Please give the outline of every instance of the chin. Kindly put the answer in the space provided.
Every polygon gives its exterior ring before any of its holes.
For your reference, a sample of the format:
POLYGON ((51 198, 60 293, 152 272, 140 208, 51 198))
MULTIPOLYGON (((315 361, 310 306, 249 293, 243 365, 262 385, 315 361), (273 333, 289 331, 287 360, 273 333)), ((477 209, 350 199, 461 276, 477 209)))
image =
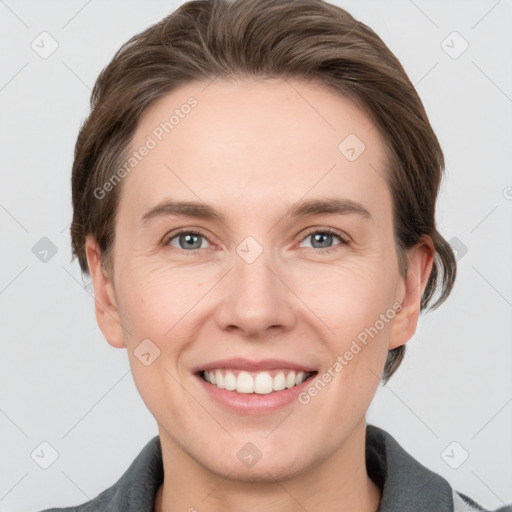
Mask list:
POLYGON ((261 460, 252 467, 244 467, 243 464, 228 464, 218 467, 219 471, 213 471, 223 477, 229 477, 230 480, 245 482, 266 483, 272 483, 276 481, 280 481, 287 480, 301 473, 301 469, 288 466, 283 468, 282 461, 278 465, 275 462, 265 463, 261 460))

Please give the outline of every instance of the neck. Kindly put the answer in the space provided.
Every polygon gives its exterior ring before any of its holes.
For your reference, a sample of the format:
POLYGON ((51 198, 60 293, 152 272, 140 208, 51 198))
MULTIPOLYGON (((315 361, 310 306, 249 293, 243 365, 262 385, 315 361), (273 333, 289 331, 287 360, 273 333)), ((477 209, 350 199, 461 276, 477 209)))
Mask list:
POLYGON ((227 512, 241 510, 252 512, 264 510, 271 512, 296 512, 298 507, 309 512, 376 512, 379 506, 381 494, 379 489, 367 474, 365 460, 365 441, 366 425, 363 420, 354 430, 339 449, 328 458, 310 469, 292 477, 281 480, 272 478, 264 482, 232 480, 222 475, 217 475, 206 470, 172 443, 169 437, 163 437, 160 432, 165 476, 164 481, 157 494, 155 502, 155 512, 197 511, 206 512, 227 512))

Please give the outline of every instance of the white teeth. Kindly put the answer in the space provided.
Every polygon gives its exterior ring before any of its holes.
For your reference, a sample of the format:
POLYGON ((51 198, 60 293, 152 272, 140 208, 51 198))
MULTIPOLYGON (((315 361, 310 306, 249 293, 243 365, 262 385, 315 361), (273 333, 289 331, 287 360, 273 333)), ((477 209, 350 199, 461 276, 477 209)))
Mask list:
POLYGON ((285 385, 286 383, 286 388, 291 388, 295 386, 295 372, 289 372, 286 378, 285 385))
POLYGON ((215 372, 211 372, 212 374, 214 373, 215 375, 215 383, 217 386, 218 387, 222 389, 224 388, 224 378, 220 370, 216 370, 215 372))
POLYGON ((299 371, 296 375, 295 380, 295 384, 297 385, 301 383, 304 380, 305 374, 303 371, 299 371))
POLYGON ((270 373, 265 371, 257 373, 254 378, 252 373, 245 371, 240 371, 236 377, 232 371, 222 371, 218 369, 210 371, 204 371, 204 379, 219 388, 246 394, 254 393, 259 394, 268 394, 273 392, 291 388, 302 383, 310 374, 303 371, 296 372, 292 370, 288 370, 285 377, 285 371, 279 371, 273 378, 270 373))
POLYGON ((273 380, 269 373, 265 372, 261 372, 263 373, 258 373, 254 381, 254 392, 260 394, 267 394, 273 392, 273 380))
POLYGON ((231 372, 227 372, 224 377, 224 388, 227 390, 232 391, 237 389, 237 380, 235 376, 231 372))
POLYGON ((238 393, 254 393, 254 380, 251 375, 247 372, 241 371, 238 376, 237 381, 237 385, 236 389, 238 393))
MULTIPOLYGON (((280 372, 274 377, 273 382, 273 388, 275 391, 279 391, 285 389, 286 385, 286 382, 284 372, 280 372)), ((291 375, 294 372, 290 372, 291 375)))

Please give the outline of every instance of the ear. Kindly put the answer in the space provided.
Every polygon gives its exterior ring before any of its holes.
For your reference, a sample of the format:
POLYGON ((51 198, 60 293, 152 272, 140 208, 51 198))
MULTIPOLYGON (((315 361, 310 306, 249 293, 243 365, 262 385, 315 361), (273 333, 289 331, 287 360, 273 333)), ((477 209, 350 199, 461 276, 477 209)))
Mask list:
POLYGON ((101 251, 97 243, 93 238, 89 236, 86 241, 85 250, 94 292, 95 308, 96 319, 101 330, 108 343, 116 348, 125 348, 125 343, 121 319, 119 314, 112 281, 105 273, 101 265, 101 251))
POLYGON ((397 299, 402 304, 402 308, 395 316, 391 325, 391 333, 389 346, 389 350, 397 347, 403 345, 412 338, 416 330, 420 311, 421 298, 428 282, 433 266, 435 255, 435 251, 432 239, 428 236, 424 235, 417 244, 407 252, 408 269, 406 275, 401 278, 397 299))

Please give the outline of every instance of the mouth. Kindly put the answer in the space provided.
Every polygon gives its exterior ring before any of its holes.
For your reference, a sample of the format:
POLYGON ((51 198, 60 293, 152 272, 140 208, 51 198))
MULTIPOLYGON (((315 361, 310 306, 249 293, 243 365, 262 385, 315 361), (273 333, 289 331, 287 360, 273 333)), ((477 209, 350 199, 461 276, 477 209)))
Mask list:
POLYGON ((251 371, 232 369, 220 369, 202 370, 196 373, 203 381, 219 389, 232 392, 236 394, 254 394, 263 395, 276 393, 299 386, 309 379, 313 379, 317 375, 318 371, 298 371, 291 369, 275 369, 260 371, 251 371))

